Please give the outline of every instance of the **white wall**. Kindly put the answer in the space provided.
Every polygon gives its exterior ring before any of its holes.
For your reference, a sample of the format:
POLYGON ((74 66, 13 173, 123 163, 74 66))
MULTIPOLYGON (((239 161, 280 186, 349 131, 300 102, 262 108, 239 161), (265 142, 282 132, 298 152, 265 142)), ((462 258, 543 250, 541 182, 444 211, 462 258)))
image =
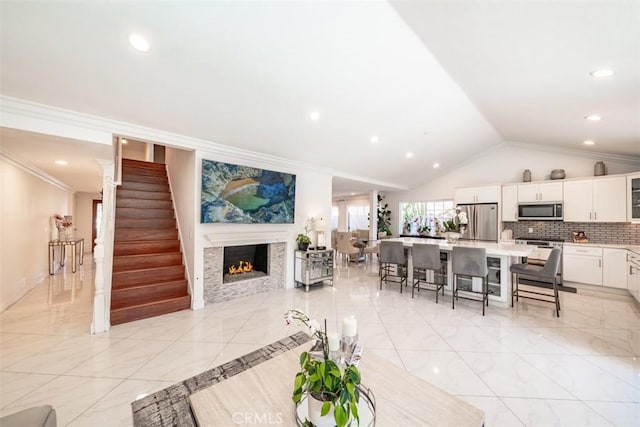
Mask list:
POLYGON ((203 249, 211 245, 204 236, 217 233, 246 232, 282 232, 288 234, 287 251, 287 263, 285 287, 293 287, 293 252, 296 247, 295 238, 298 233, 302 233, 307 220, 311 217, 325 219, 323 230, 329 243, 330 230, 332 183, 332 175, 311 171, 301 168, 292 168, 282 163, 261 162, 251 159, 240 159, 214 153, 196 152, 196 174, 197 190, 194 204, 196 207, 194 269, 194 293, 201 294, 203 287, 203 249), (224 162, 295 174, 296 184, 295 224, 200 224, 200 211, 201 171, 203 158, 209 160, 224 162))
POLYGON ((452 170, 444 173, 441 177, 425 183, 420 187, 407 191, 386 193, 392 219, 392 230, 397 234, 400 217, 398 210, 401 202, 432 200, 443 199, 453 199, 456 188, 494 184, 516 183, 521 182, 524 169, 530 169, 532 174, 532 181, 548 180, 550 171, 554 169, 564 169, 566 173, 566 178, 593 177, 595 163, 600 160, 604 161, 609 175, 634 172, 640 169, 640 162, 613 161, 607 158, 577 154, 572 154, 514 145, 506 144, 480 157, 472 159, 452 170))
POLYGON ((93 200, 101 200, 101 196, 100 193, 77 192, 74 196, 75 204, 73 219, 76 238, 84 238, 85 244, 84 249, 85 253, 90 253, 94 244, 91 239, 92 237, 92 230, 93 200))
POLYGON ((195 175, 196 166, 195 161, 196 157, 195 152, 167 147, 165 151, 165 163, 166 163, 172 190, 172 195, 176 209, 176 217, 180 232, 180 236, 190 287, 190 292, 192 296, 192 302, 194 297, 193 289, 194 267, 194 253, 195 249, 194 230, 198 213, 196 197, 197 181, 195 175))
POLYGON ((4 310, 19 299, 39 282, 48 275, 48 242, 52 235, 51 216, 58 212, 63 215, 72 213, 68 210, 72 202, 71 192, 54 185, 28 172, 24 169, 0 156, 0 192, 1 196, 0 229, 0 312, 4 310))

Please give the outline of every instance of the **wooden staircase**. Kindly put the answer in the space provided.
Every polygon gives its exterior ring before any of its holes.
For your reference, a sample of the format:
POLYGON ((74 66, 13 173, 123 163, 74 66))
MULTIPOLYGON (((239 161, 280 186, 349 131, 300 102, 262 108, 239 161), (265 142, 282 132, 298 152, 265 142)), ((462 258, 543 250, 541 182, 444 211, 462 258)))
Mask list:
POLYGON ((165 165, 162 164, 123 159, 122 185, 116 191, 116 204, 114 250, 110 318, 113 325, 173 312, 189 308, 191 299, 188 290, 179 239, 165 165))

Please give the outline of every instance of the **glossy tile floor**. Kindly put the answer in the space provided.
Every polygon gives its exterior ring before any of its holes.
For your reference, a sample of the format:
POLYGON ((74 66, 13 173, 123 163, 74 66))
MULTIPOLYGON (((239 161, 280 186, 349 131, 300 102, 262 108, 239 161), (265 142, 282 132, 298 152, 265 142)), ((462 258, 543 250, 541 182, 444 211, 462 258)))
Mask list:
POLYGON ((435 305, 433 292, 422 291, 412 300, 410 292, 399 294, 398 285, 387 285, 379 292, 377 273, 361 265, 340 269, 335 286, 315 287, 307 294, 301 289, 283 290, 210 306, 198 311, 186 311, 113 327, 107 334, 90 335, 93 276, 91 257, 87 257, 79 273, 62 272, 48 278, 0 316, 0 416, 28 407, 49 402, 56 408, 59 425, 86 426, 132 425, 130 402, 140 396, 151 393, 295 332, 298 326, 287 327, 281 315, 287 308, 298 307, 318 319, 326 319, 334 331, 344 316, 355 314, 364 351, 376 354, 486 411, 486 426, 582 426, 591 425, 640 426, 640 316, 630 297, 605 293, 561 294, 562 310, 560 320, 554 317, 552 305, 523 301, 514 309, 489 308, 484 318, 479 303, 462 301, 452 311, 448 295, 435 305))

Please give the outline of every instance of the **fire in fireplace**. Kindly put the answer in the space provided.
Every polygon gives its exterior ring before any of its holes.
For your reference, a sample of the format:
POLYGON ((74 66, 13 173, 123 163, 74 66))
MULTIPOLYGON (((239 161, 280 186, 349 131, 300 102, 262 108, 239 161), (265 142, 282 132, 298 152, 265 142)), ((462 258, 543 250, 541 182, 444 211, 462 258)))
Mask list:
POLYGON ((253 264, 250 262, 242 260, 240 260, 239 262, 238 260, 238 265, 233 265, 229 267, 228 272, 230 274, 235 274, 248 273, 252 271, 253 271, 253 264))
POLYGON ((233 282, 265 276, 269 274, 268 269, 268 244, 259 244, 255 245, 229 246, 224 248, 223 263, 223 283, 233 282))

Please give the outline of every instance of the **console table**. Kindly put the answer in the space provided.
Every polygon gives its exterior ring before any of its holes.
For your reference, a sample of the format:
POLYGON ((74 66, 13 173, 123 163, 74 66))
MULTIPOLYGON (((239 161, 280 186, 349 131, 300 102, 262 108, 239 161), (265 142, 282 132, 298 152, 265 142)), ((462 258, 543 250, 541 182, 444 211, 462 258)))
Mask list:
POLYGON ((324 250, 310 250, 304 251, 296 250, 294 264, 294 279, 296 283, 305 287, 307 293, 310 285, 322 283, 330 280, 333 287, 334 273, 333 269, 334 261, 334 249, 326 249, 324 250))
POLYGON ((60 266, 64 266, 66 255, 66 247, 71 245, 72 251, 72 272, 75 273, 77 268, 77 264, 83 265, 84 245, 84 238, 68 240, 55 240, 49 241, 49 274, 54 275, 55 253, 55 248, 60 246, 60 266))

